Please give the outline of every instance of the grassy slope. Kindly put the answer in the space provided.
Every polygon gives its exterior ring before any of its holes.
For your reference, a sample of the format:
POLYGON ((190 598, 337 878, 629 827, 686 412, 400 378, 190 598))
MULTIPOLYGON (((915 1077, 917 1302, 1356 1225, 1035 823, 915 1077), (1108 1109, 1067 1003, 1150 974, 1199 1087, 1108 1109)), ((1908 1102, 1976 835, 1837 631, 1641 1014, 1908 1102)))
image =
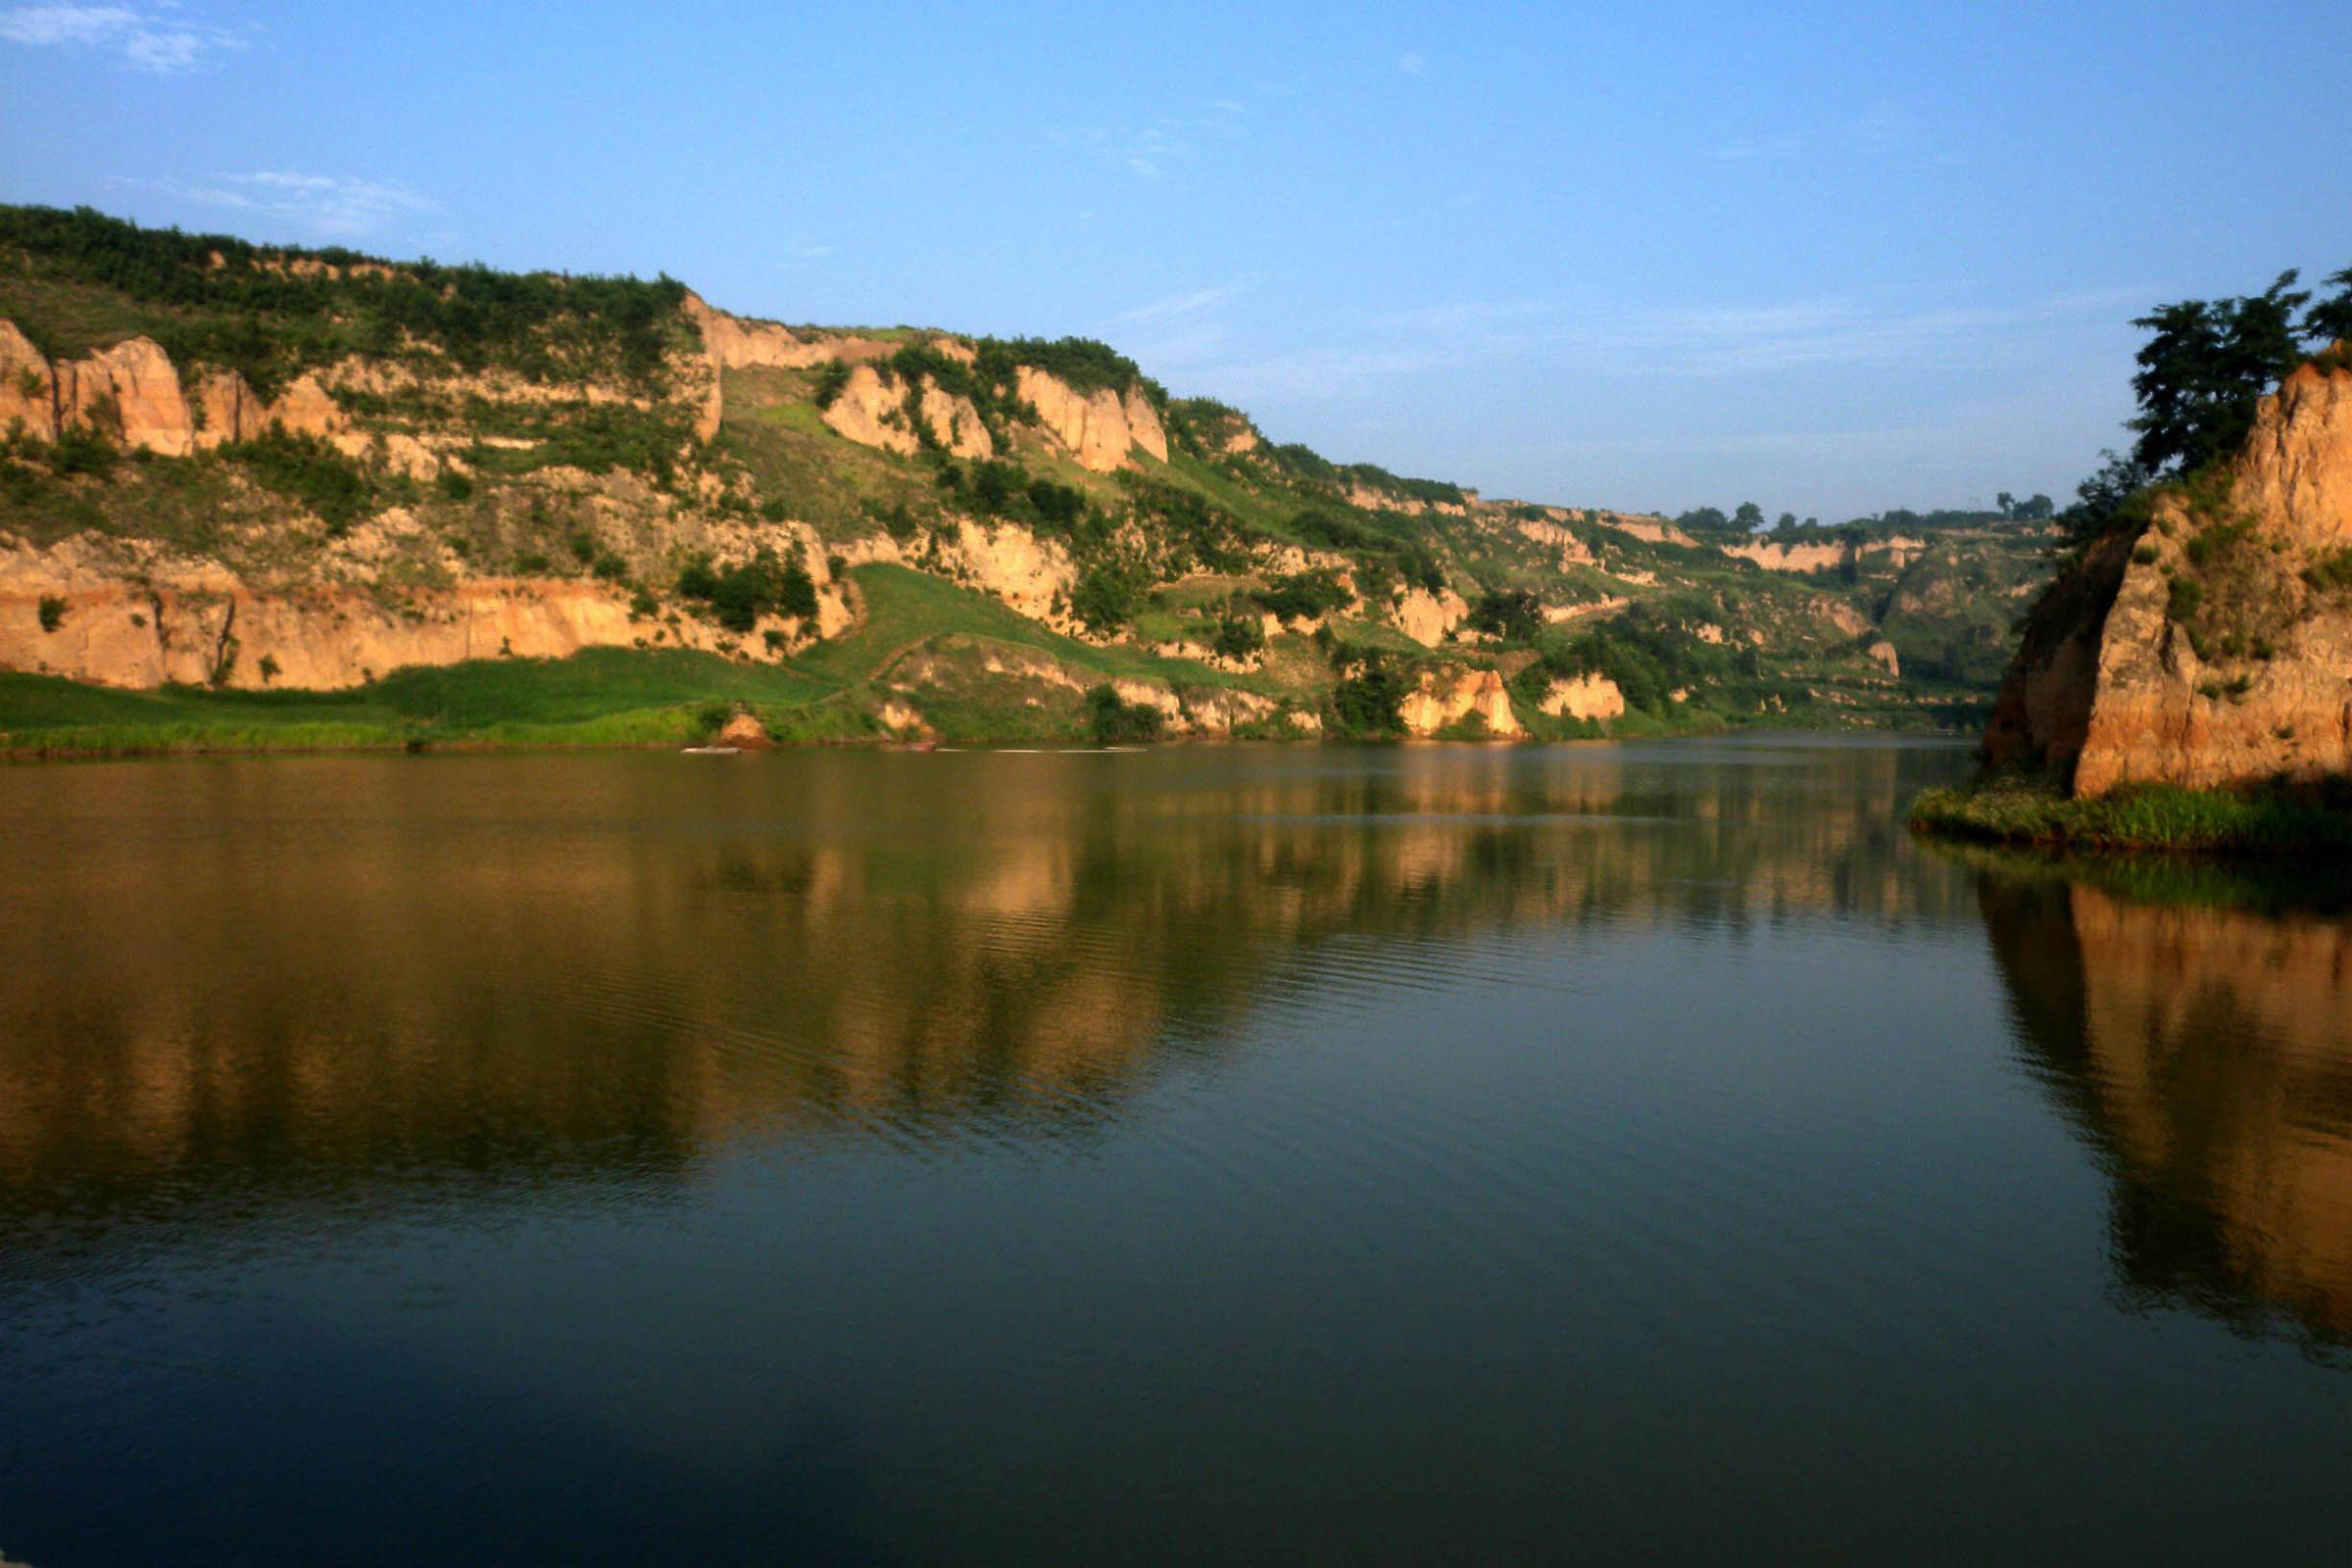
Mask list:
MULTIPOLYGON (((713 702, 749 705, 784 737, 817 739, 869 735, 877 681, 908 649, 949 636, 1033 648, 1089 674, 1241 687, 1313 703, 1335 678, 1323 651, 1297 634, 1276 637, 1262 673, 1242 678, 1141 651, 1077 643, 939 578, 878 565, 858 569, 869 612, 858 627, 779 667, 674 652, 596 651, 563 662, 493 662, 442 670, 407 670, 348 693, 98 693, 36 677, 0 674, 0 750, 121 750, 411 744, 652 744, 690 737, 713 702)), ((1610 728, 1629 735, 1752 723, 1913 723, 1955 716, 1883 681, 1855 640, 1810 613, 1825 594, 1861 603, 1893 583, 1837 586, 1776 576, 1708 549, 1649 543, 1578 514, 1570 527, 1609 569, 1561 564, 1557 547, 1529 541, 1494 513, 1468 518, 1349 506, 1348 473, 1283 461, 1203 458, 1177 441, 1170 463, 1143 463, 1144 475, 1208 497, 1252 540, 1300 543, 1333 535, 1300 522, 1302 511, 1338 514, 1363 538, 1373 581, 1387 581, 1396 545, 1428 550, 1460 591, 1528 587, 1555 605, 1627 597, 1652 638, 1683 639, 1700 625, 1761 632, 1757 648, 1690 648, 1662 686, 1690 687, 1689 704, 1653 700, 1610 728)), ((784 503, 829 542, 866 534, 886 519, 906 539, 941 521, 942 492, 929 464, 862 447, 826 428, 811 399, 818 377, 810 370, 728 370, 722 433, 678 481, 629 470, 612 481, 621 507, 602 521, 572 480, 541 486, 534 460, 477 447, 471 497, 379 477, 372 505, 397 499, 421 520, 416 562, 395 561, 384 580, 395 590, 436 568, 443 538, 476 564, 537 576, 584 570, 567 548, 576 537, 626 554, 624 586, 665 596, 687 545, 662 543, 696 478, 729 481, 712 514, 751 522, 755 504, 784 503)), ((37 544, 82 530, 166 540, 189 553, 298 576, 322 531, 269 528, 294 506, 222 457, 121 462, 107 477, 25 482, 0 498, 0 523, 37 544)), ((0 306, 23 317, 52 352, 78 352, 126 333, 221 325, 263 297, 244 287, 166 306, 83 279, 79 263, 0 258, 0 306)), ((349 316, 383 289, 355 279, 335 286, 342 307, 320 313, 265 311, 284 368, 329 360, 351 349, 349 316)), ((1220 602, 1262 573, 1230 573, 1154 587, 1135 619, 1140 642, 1201 636, 1220 602)), ((1114 520, 1127 503, 1122 481, 1080 469, 1032 427, 1015 426, 1004 451, 1028 473, 1075 488, 1114 520)), ((557 372, 612 357, 608 338, 550 306, 539 338, 484 340, 503 354, 553 345, 557 372)), ((1436 662, 1491 664, 1499 651, 1471 644, 1428 652, 1377 621, 1342 620, 1333 629, 1405 668, 1436 662)), ((1026 691, 988 693, 975 677, 949 695, 966 717, 1017 728, 1035 710, 1026 691)), ((486 433, 548 435, 475 400, 432 417, 486 433)), ((1606 615, 1546 630, 1538 645, 1553 648, 1614 619, 1606 615)), ((404 405, 363 417, 403 433, 422 416, 404 405)), ((593 448, 620 462, 634 448, 614 437, 593 448)), ((1522 711, 1539 735, 1557 727, 1522 711)))
POLYGON ((47 676, 0 671, 0 751, 23 754, 396 748, 414 743, 522 746, 681 745, 703 731, 712 703, 751 707, 783 738, 809 740, 857 738, 874 733, 865 701, 893 662, 912 649, 950 635, 1035 649, 1091 675, 1272 690, 1268 683, 1125 648, 1098 648, 1055 634, 982 594, 902 567, 874 564, 854 571, 868 611, 858 626, 781 665, 748 664, 682 650, 591 649, 563 661, 478 661, 450 666, 407 668, 351 691, 247 693, 176 688, 142 693, 90 686, 47 676))

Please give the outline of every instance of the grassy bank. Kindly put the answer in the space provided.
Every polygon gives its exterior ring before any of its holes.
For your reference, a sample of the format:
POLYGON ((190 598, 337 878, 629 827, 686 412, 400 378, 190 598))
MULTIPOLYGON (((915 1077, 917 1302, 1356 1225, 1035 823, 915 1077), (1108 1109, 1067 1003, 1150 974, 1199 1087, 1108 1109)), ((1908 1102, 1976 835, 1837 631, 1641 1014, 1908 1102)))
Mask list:
POLYGON ((1926 790, 1912 805, 1909 821, 1918 831, 1957 840, 2095 852, 2149 852, 2190 855, 2352 857, 2352 808, 2315 795, 2278 791, 2189 790, 2167 786, 2128 786, 2094 799, 2069 799, 2044 786, 1994 779, 1967 788, 1926 790))
MULTIPOLYGON (((686 650, 588 649, 565 660, 496 660, 402 670, 347 691, 225 691, 192 687, 130 691, 0 670, 0 756, 20 758, 358 750, 672 746, 703 738, 737 708, 755 712, 780 742, 818 743, 879 738, 871 710, 880 681, 903 654, 946 637, 1034 650, 1089 676, 1161 679, 1190 686, 1260 684, 1223 672, 1127 648, 1099 648, 1055 634, 982 594, 895 565, 867 565, 855 571, 867 610, 858 626, 780 664, 747 663, 686 650)), ((1066 739, 1085 730, 1067 714, 1036 715, 1014 708, 966 716, 967 739, 1066 739)))
POLYGON ((128 692, 22 673, 0 673, 0 752, 13 757, 121 755, 258 751, 391 750, 433 745, 582 747, 682 744, 705 732, 734 705, 766 706, 800 694, 770 670, 740 666, 707 654, 603 649, 563 661, 506 661, 403 670, 364 687, 342 692, 223 692, 182 687, 128 692))
MULTIPOLYGON (((482 748, 676 747, 705 737, 737 709, 754 712, 780 743, 821 743, 881 739, 874 713, 918 649, 930 655, 913 696, 928 721, 951 743, 1006 744, 1078 741, 1090 733, 1085 704, 1076 686, 993 673, 1005 654, 1041 655, 1083 684, 1121 679, 1157 680, 1180 688, 1240 688, 1316 708, 1330 677, 1322 654, 1303 638, 1285 639, 1262 672, 1242 675, 1126 646, 1101 647, 1055 633, 984 594, 903 566, 875 564, 854 568, 864 609, 858 624, 781 663, 743 662, 690 650, 595 648, 564 660, 495 660, 401 670, 346 691, 227 691, 183 686, 137 692, 80 684, 58 677, 0 671, 0 757, 20 759, 215 753, 482 748)), ((1768 714, 1736 714, 1694 702, 1660 715, 1634 710, 1606 726, 1611 738, 1642 738, 1753 726, 1805 727, 1906 716, 1815 705, 1768 714)), ((1523 714, 1537 740, 1596 738, 1599 727, 1523 714)), ((1276 738, 1292 733, 1277 716, 1247 732, 1276 738)))

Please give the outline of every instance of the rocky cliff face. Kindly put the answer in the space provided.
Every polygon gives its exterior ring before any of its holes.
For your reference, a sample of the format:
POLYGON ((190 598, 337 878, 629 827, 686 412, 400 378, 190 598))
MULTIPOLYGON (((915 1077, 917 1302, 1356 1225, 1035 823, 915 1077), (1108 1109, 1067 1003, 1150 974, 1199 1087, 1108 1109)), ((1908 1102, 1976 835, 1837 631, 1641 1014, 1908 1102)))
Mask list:
POLYGON ((1084 467, 1101 473, 1130 466, 1130 451, 1138 449, 1163 463, 1168 455, 1166 432, 1156 413, 1139 391, 1131 388, 1123 395, 1102 388, 1083 394, 1053 374, 1025 366, 1018 372, 1018 395, 1035 409, 1044 426, 1084 467))
MULTIPOLYGON (((774 662, 871 611, 892 652, 1004 610, 1088 644, 1130 642, 1201 667, 1201 690, 1241 695, 1149 700, 1177 730, 1289 732, 1327 707, 1344 646, 1377 646, 1408 688, 1417 731, 1518 736, 1536 710, 1604 721, 1624 715, 1627 687, 1574 682, 1515 713, 1498 675, 1466 669, 1451 646, 1489 644, 1507 677, 1528 654, 1465 624, 1488 595, 1524 591, 1548 626, 1613 623, 1671 601, 1643 634, 1694 645, 1668 689, 1710 715, 1788 710, 1788 701, 1878 702, 1895 666, 1857 589, 1746 571, 1659 517, 1511 502, 1268 442, 1241 413, 1204 399, 1171 399, 1106 345, 796 327, 727 315, 672 284, 462 278, 370 263, 181 251, 123 226, 108 243, 145 246, 179 274, 169 299, 148 300, 86 268, 70 245, 8 258, 65 289, 1 287, 0 407, 0 667, 121 686, 348 687, 405 664, 568 653, 602 644, 710 650, 747 662, 774 662), (986 608, 872 571, 873 596, 834 580, 841 567, 888 563, 992 599, 986 608), (816 612, 783 617, 781 593, 797 561, 814 581, 816 612), (338 285, 287 305, 286 282, 338 285)), ((2285 494, 2311 490, 2307 457, 2291 445, 2278 464, 2285 494)))
POLYGON ((857 364, 889 358, 897 346, 885 339, 858 334, 804 333, 775 323, 744 319, 712 308, 691 292, 685 298, 683 311, 701 331, 706 353, 718 369, 757 368, 809 368, 833 362, 857 364))
POLYGON ((1453 726, 1475 721, 1487 736, 1499 738, 1525 735, 1525 728, 1514 713, 1503 679, 1497 671, 1442 666, 1424 671, 1414 689, 1404 699, 1400 711, 1407 732, 1416 736, 1430 737, 1453 726))
POLYGON ((1623 716, 1627 707, 1622 691, 1614 681, 1599 673, 1589 673, 1570 679, 1553 679, 1541 704, 1543 711, 1551 715, 1586 720, 1604 720, 1623 716))
POLYGON ((633 612, 627 592, 595 580, 452 574, 429 592, 397 596, 367 575, 364 556, 382 541, 360 539, 351 576, 291 586, 261 582, 220 564, 145 546, 75 538, 44 550, 0 546, 0 666, 138 690, 172 684, 245 689, 346 690, 405 666, 506 658, 564 658, 592 647, 665 646, 716 650, 739 642, 760 649, 772 628, 789 650, 813 633, 833 635, 853 619, 843 591, 815 562, 820 612, 812 626, 769 615, 739 640, 693 618, 658 624, 633 612), (38 612, 44 601, 57 609, 53 626, 38 612))
POLYGON ((2352 775, 2352 371, 2339 362, 2333 369, 2308 364, 2264 401, 2247 447, 2225 472, 2158 493, 2141 522, 2109 531, 2068 567, 2034 612, 1985 736, 1985 759, 1995 767, 2038 769, 2084 797, 2136 781, 2198 787, 2352 775))
POLYGON ((1396 625, 1408 637, 1425 647, 1436 648, 1443 642, 1446 633, 1461 625, 1469 613, 1469 606, 1459 595, 1447 590, 1435 594, 1424 588, 1410 589, 1392 609, 1392 617, 1396 625))
MULTIPOLYGON (((21 422, 23 434, 47 441, 73 428, 92 429, 129 450, 175 458, 261 436, 275 427, 289 434, 321 436, 355 454, 368 443, 352 435, 351 424, 320 373, 307 373, 293 380, 274 401, 260 398, 234 369, 200 368, 190 387, 161 346, 146 337, 133 337, 78 360, 47 361, 12 322, 0 319, 0 433, 21 422)), ((354 365, 328 372, 355 384, 379 382, 384 378, 354 365)))

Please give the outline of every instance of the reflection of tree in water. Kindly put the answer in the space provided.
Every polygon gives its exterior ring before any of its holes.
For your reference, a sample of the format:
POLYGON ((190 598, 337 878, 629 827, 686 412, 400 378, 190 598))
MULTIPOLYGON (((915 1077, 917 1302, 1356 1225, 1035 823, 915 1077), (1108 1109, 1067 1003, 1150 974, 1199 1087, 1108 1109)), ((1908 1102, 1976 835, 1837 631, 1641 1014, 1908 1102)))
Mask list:
POLYGON ((2317 1344, 2352 1345, 2352 924, 2335 915, 2130 900, 2091 885, 1986 873, 1980 887, 1984 915, 2029 1060, 2113 1179, 2112 1250, 2122 1288, 2137 1303, 2181 1302, 2252 1333, 2286 1325, 2317 1344))
POLYGON ((1592 926, 1728 929, 1831 914, 1954 920, 1959 878, 1920 874, 1891 842, 1897 807, 1936 753, 1827 752, 1794 761, 1630 762, 1619 753, 1410 752, 1164 753, 1146 759, 790 757, 727 773, 685 774, 643 758, 83 772, 56 835, 8 850, 16 889, 0 936, 21 960, 0 972, 0 1220, 290 1199, 329 1204, 391 1193, 615 1187, 657 1201, 715 1140, 779 1133, 909 1144, 970 1137, 1091 1138, 1159 1077, 1228 1055, 1277 972, 1366 988, 1365 966, 1315 967, 1333 938, 1396 944, 1399 960, 1441 967, 1464 940, 1499 930, 1592 926))

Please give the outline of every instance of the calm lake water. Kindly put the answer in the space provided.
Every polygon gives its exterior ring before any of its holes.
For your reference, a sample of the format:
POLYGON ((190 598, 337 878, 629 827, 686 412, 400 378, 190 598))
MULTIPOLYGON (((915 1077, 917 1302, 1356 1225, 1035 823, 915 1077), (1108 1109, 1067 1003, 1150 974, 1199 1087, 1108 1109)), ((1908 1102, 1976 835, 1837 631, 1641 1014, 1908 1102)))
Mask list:
POLYGON ((1952 746, 1781 739, 1549 749, 1193 748, 1129 755, 611 755, 188 761, 0 768, 0 1554, 42 1568, 96 1564, 1058 1560, 2342 1560, 2352 1431, 2352 932, 2334 893, 2151 872, 2126 887, 1965 860, 1906 841, 1902 803, 1969 767, 1952 746))

